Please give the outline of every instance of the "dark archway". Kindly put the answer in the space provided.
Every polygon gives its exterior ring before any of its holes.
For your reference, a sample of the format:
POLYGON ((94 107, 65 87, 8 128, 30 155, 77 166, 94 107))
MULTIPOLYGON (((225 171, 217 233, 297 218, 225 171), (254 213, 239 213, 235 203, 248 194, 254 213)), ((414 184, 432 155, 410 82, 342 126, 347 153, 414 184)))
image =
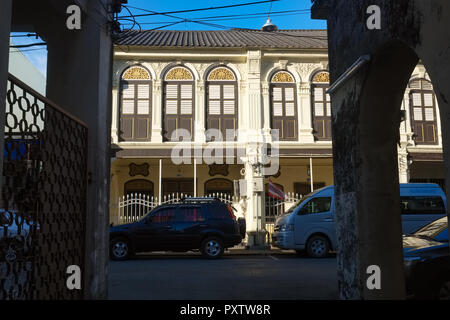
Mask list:
POLYGON ((127 181, 124 185, 124 195, 133 194, 141 194, 146 196, 153 197, 154 195, 154 186, 153 182, 148 180, 142 179, 135 179, 133 180, 127 181))
POLYGON ((207 195, 218 194, 225 194, 231 196, 233 196, 234 192, 234 189, 233 182, 230 180, 222 178, 214 178, 205 182, 204 187, 204 193, 207 197, 207 195))

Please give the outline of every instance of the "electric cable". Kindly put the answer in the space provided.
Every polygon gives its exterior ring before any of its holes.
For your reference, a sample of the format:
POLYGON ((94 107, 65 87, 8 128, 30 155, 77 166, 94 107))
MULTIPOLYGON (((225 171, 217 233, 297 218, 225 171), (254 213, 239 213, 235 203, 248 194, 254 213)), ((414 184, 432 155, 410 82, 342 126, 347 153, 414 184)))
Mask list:
MULTIPOLYGON (((163 15, 177 13, 195 12, 200 11, 211 10, 215 10, 228 8, 244 6, 259 4, 270 2, 281 1, 279 0, 262 0, 264 1, 259 1, 246 3, 230 5, 217 7, 202 8, 194 9, 183 10, 164 12, 158 12, 150 13, 139 15, 133 15, 136 17, 146 16, 157 15, 163 15)), ((142 9, 136 7, 128 6, 128 7, 136 9, 142 9)), ((129 18, 128 16, 124 16, 125 18, 129 18)))

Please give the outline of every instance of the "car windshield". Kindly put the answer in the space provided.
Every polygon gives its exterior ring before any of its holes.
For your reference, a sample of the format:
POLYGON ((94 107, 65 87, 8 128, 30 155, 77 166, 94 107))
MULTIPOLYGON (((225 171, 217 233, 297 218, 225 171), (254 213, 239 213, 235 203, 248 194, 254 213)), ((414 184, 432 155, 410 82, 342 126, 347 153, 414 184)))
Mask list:
POLYGON ((289 214, 293 212, 297 207, 308 199, 310 198, 310 196, 314 193, 310 193, 295 202, 285 213, 285 214, 289 214))
POLYGON ((415 236, 431 238, 434 238, 448 226, 447 216, 443 218, 439 219, 425 226, 414 233, 415 236))

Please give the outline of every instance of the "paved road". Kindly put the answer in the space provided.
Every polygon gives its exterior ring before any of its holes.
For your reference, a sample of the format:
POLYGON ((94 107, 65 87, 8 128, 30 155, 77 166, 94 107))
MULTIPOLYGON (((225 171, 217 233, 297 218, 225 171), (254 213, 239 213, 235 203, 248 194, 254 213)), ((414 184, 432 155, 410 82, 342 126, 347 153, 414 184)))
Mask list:
POLYGON ((244 299, 268 300, 285 299, 337 299, 336 258, 332 257, 324 259, 314 259, 293 255, 235 255, 227 254, 221 259, 212 261, 203 259, 197 254, 193 253, 188 255, 162 255, 154 254, 139 256, 134 260, 122 262, 110 261, 109 294, 110 299, 153 299, 174 300, 244 299))

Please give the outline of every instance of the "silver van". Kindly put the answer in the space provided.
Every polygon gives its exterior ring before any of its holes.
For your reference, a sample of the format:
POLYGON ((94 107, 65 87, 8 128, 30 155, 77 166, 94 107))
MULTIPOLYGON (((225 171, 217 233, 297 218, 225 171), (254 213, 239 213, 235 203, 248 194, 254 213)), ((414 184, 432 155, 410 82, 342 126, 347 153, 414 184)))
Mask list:
MULTIPOLYGON (((334 215, 334 186, 328 186, 317 190, 302 198, 283 215, 277 219, 272 237, 272 245, 282 249, 293 249, 299 252, 306 250, 309 256, 318 258, 325 257, 330 250, 335 250, 337 245, 334 215)), ((429 223, 446 215, 446 197, 439 185, 426 183, 400 184, 400 191, 402 218, 402 230, 404 234, 410 234, 429 223)))

